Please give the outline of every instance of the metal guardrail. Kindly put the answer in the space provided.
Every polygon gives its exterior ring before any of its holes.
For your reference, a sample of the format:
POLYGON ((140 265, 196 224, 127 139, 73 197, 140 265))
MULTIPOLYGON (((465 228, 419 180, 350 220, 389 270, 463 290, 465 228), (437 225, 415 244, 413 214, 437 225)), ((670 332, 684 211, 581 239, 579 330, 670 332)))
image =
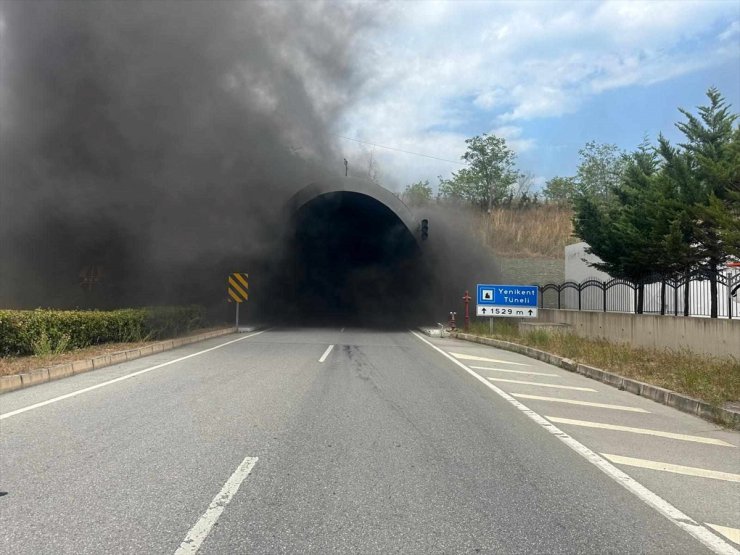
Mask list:
POLYGON ((592 279, 581 282, 568 281, 559 284, 549 283, 540 286, 540 308, 550 308, 595 311, 668 315, 694 317, 710 317, 712 313, 712 283, 716 281, 716 312, 718 318, 740 318, 740 271, 729 270, 715 274, 697 273, 673 279, 655 279, 637 283, 621 279, 611 279, 607 281, 592 279), (640 310, 640 295, 642 295, 642 310, 640 310))

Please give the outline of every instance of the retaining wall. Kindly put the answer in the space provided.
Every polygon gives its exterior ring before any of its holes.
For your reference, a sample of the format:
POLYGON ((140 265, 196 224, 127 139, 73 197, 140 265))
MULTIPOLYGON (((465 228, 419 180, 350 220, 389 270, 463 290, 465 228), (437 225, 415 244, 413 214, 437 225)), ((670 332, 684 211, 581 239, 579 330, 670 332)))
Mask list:
POLYGON ((740 320, 715 319, 705 318, 645 315, 550 309, 540 309, 536 322, 567 323, 575 334, 585 337, 598 337, 642 347, 667 348, 674 350, 686 348, 696 353, 726 357, 730 356, 740 359, 740 320))

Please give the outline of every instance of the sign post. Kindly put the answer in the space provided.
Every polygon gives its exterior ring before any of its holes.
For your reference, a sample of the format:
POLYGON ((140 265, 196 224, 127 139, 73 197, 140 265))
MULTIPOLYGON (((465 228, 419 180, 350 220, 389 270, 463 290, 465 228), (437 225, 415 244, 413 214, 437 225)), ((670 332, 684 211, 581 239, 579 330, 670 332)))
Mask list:
POLYGON ((464 302, 465 311, 464 328, 465 332, 469 331, 470 318, 469 313, 469 306, 471 299, 468 291, 465 291, 465 295, 462 299, 464 302))
POLYGON ((244 273, 236 272, 229 275, 227 281, 228 284, 227 291, 230 298, 229 303, 232 299, 236 304, 236 329, 238 332, 239 326, 239 307, 242 302, 247 301, 249 297, 248 292, 249 287, 248 282, 248 274, 244 273))
MULTIPOLYGON (((484 284, 477 284, 477 296, 476 315, 486 317, 501 317, 536 318, 539 304, 539 286, 484 284)), ((492 320, 489 326, 492 332, 492 320)))

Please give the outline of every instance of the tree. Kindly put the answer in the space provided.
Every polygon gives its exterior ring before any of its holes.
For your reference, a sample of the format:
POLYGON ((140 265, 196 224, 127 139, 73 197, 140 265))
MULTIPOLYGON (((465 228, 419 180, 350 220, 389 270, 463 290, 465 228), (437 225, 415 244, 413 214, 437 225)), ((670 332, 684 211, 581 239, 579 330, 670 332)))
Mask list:
MULTIPOLYGON (((733 125, 739 116, 730 112, 730 108, 716 88, 710 88, 706 94, 709 100, 709 105, 698 107, 698 116, 680 108, 687 121, 676 123, 677 128, 685 135, 687 142, 680 144, 682 151, 665 158, 666 171, 683 180, 686 185, 684 196, 689 202, 688 214, 692 227, 690 240, 687 246, 689 257, 698 269, 707 272, 710 283, 711 317, 717 317, 718 309, 717 273, 719 269, 739 249, 737 215, 737 196, 740 179, 740 130, 733 125), (689 179, 683 176, 688 173, 689 179)), ((670 152, 669 144, 665 140, 666 152, 670 152)))
POLYGON ((546 200, 550 202, 562 205, 571 204, 575 197, 577 190, 575 179, 571 177, 562 177, 556 176, 546 182, 543 194, 546 200))
POLYGON ((574 220, 575 233, 589 244, 587 251, 601 258, 602 262, 593 265, 598 269, 618 278, 626 279, 638 284, 637 313, 643 313, 643 283, 656 274, 663 274, 668 270, 663 265, 667 261, 662 255, 664 251, 664 238, 670 234, 667 224, 666 210, 670 208, 660 202, 664 197, 663 187, 657 173, 658 166, 656 153, 644 142, 635 153, 625 159, 622 179, 619 184, 613 186, 608 199, 603 199, 589 191, 579 191, 574 200, 575 215, 574 220))
MULTIPOLYGON (((665 279, 696 270, 704 271, 710 279, 711 316, 716 318, 718 311, 717 277, 719 268, 732 256, 737 256, 740 251, 740 130, 734 126, 737 116, 730 113, 717 89, 709 89, 709 105, 698 108, 698 117, 681 110, 687 121, 676 124, 688 140, 675 148, 661 135, 655 150, 645 141, 630 157, 604 155, 605 169, 613 162, 622 176, 599 194, 597 189, 582 187, 586 173, 598 177, 601 171, 590 157, 579 169, 579 189, 575 198, 574 232, 589 243, 591 252, 604 261, 594 266, 614 276, 640 283, 652 277, 665 279)), ((640 288, 637 311, 642 311, 642 292, 640 288)), ((604 175, 613 173, 605 170, 604 175)))
POLYGON ((452 174, 452 178, 445 180, 440 180, 439 192, 441 197, 465 200, 483 209, 489 209, 500 204, 505 197, 511 192, 520 175, 515 169, 516 154, 506 146, 505 139, 491 135, 484 134, 466 140, 467 150, 461 158, 469 165, 465 168, 452 174))
POLYGON ((602 200, 607 200, 615 188, 619 186, 629 159, 626 153, 622 151, 614 144, 600 144, 594 141, 590 141, 579 151, 580 161, 575 179, 576 188, 581 195, 585 195, 602 200))
POLYGON ((402 194, 402 200, 411 206, 421 206, 426 204, 431 201, 432 195, 432 189, 428 180, 416 182, 407 186, 402 194))

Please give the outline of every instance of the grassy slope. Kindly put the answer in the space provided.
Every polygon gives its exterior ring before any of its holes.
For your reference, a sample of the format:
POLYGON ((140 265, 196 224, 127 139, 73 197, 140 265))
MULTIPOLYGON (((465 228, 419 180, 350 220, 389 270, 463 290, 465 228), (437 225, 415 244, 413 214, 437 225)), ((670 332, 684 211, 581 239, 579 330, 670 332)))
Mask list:
MULTIPOLYGON (((537 348, 615 373, 662 387, 706 401, 718 406, 740 400, 740 361, 698 355, 687 351, 677 352, 666 350, 636 348, 628 345, 612 343, 604 340, 588 339, 569 334, 547 333, 543 330, 521 335, 515 322, 497 321, 494 325, 493 337, 537 348)), ((477 322, 471 325, 471 333, 490 337, 488 323, 477 322)))
POLYGON ((513 283, 558 283, 564 281, 564 246, 578 241, 572 235, 572 209, 554 205, 540 205, 523 209, 495 208, 490 215, 478 212, 474 213, 472 223, 475 235, 494 252, 500 267, 502 281, 513 283))
MULTIPOLYGON (((719 405, 740 401, 740 361, 706 357, 687 352, 673 352, 666 350, 642 349, 606 341, 581 338, 571 334, 563 335, 538 332, 526 335, 519 334, 517 325, 506 321, 497 321, 493 337, 535 347, 632 378, 653 384, 719 405)), ((491 215, 477 214, 474 223, 475 232, 495 252, 502 271, 501 279, 514 284, 562 282, 564 278, 564 246, 579 241, 572 236, 572 210, 550 205, 523 210, 496 209, 491 215)), ((479 335, 488 335, 488 322, 482 320, 473 324, 473 332, 479 335)))

